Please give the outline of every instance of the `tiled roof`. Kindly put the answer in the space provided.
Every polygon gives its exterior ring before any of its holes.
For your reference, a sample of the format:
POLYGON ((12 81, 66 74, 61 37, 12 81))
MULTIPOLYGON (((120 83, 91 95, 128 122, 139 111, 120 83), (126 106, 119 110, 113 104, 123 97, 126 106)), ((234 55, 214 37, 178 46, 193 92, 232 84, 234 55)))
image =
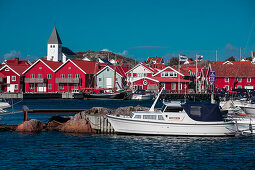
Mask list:
POLYGON ((148 57, 147 62, 148 63, 150 63, 150 61, 156 61, 155 65, 156 64, 160 64, 163 58, 164 57, 160 57, 154 56, 156 57, 148 57))
POLYGON ((45 64, 49 66, 52 70, 55 70, 64 63, 61 62, 51 61, 46 60, 42 60, 45 64))
POLYGON ((218 64, 214 64, 213 66, 212 64, 212 70, 215 71, 215 76, 218 77, 255 77, 255 65, 251 64, 240 64, 236 65, 228 64, 222 65, 218 64))
POLYGON ((196 66, 198 67, 194 66, 182 66, 181 69, 184 70, 184 71, 189 73, 189 75, 196 75, 196 69, 197 71, 197 75, 199 75, 201 71, 204 67, 205 66, 196 66))
POLYGON ((87 73, 85 74, 95 74, 95 71, 98 71, 94 69, 96 68, 95 67, 97 62, 93 61, 89 61, 77 60, 70 60, 77 65, 81 69, 85 72, 87 73))
POLYGON ((3 67, 5 64, 10 65, 23 65, 28 66, 26 65, 30 66, 32 64, 27 60, 22 60, 16 59, 18 60, 13 59, 15 60, 5 60, 3 64, 2 63, 3 67))
POLYGON ((30 64, 29 66, 25 65, 12 65, 10 66, 9 64, 8 66, 20 75, 22 75, 22 74, 26 69, 30 67, 30 64))
MULTIPOLYGON (((229 61, 229 62, 230 65, 230 63, 235 64, 252 64, 251 61, 229 61)), ((228 62, 228 61, 217 61, 216 64, 223 64, 227 62, 228 62)))
POLYGON ((151 64, 150 67, 159 69, 163 69, 167 67, 163 64, 151 64))
POLYGON ((191 81, 187 80, 180 78, 179 79, 176 77, 153 77, 153 79, 158 80, 160 82, 189 82, 191 81))

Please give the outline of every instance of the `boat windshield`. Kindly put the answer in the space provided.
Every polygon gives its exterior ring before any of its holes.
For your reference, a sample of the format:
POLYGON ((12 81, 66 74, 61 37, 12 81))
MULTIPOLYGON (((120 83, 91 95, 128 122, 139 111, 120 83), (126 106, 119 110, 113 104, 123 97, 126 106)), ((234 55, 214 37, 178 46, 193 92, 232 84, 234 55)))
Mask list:
POLYGON ((183 111, 183 108, 182 107, 174 106, 164 106, 161 108, 161 112, 178 112, 183 111))

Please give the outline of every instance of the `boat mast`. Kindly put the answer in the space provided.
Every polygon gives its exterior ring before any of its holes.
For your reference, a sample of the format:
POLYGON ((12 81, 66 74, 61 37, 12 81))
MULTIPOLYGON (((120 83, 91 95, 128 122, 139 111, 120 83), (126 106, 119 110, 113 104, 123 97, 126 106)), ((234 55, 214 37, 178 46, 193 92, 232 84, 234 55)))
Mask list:
POLYGON ((117 90, 115 89, 116 87, 116 61, 117 63, 116 59, 116 55, 115 53, 115 57, 114 68, 114 87, 113 88, 115 92, 117 90))
POLYGON ((153 112, 154 110, 154 108, 162 92, 162 91, 166 88, 163 86, 157 97, 154 102, 149 111, 153 112))

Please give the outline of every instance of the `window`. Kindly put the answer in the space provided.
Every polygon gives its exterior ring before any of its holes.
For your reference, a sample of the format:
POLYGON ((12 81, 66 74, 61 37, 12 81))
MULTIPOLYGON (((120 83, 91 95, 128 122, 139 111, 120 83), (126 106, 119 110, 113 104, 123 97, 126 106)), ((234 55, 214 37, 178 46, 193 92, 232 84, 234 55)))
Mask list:
POLYGON ((72 79, 72 74, 68 74, 68 79, 72 79))
POLYGON ((201 117, 202 109, 202 107, 200 106, 191 106, 190 109, 190 113, 192 116, 201 117))
POLYGON ((16 83, 14 86, 15 91, 16 90, 18 90, 18 85, 16 83))
POLYGON ((229 82, 229 78, 227 76, 225 79, 225 82, 229 82))
POLYGON ((171 88, 172 90, 176 90, 176 83, 171 83, 171 88))
POLYGON ((52 89, 52 84, 48 84, 48 89, 52 89))
POLYGON ((242 82, 242 78, 238 78, 238 82, 242 82))
POLYGON ((158 115, 158 120, 164 120, 164 119, 162 115, 158 115))
POLYGON ((225 87, 226 90, 229 90, 229 86, 227 84, 225 87))
POLYGON ((9 71, 9 68, 6 68, 5 71, 9 71))
POLYGON ((116 81, 117 83, 118 79, 117 77, 115 81, 116 81))
POLYGON ((50 45, 50 48, 52 48, 52 45, 50 45))
POLYGON ((30 83, 29 85, 29 89, 33 89, 34 85, 35 84, 30 83))
POLYGON ((75 77, 78 78, 79 78, 79 74, 76 74, 75 77))
POLYGON ((144 73, 144 77, 148 76, 147 75, 147 73, 144 73))
POLYGON ((55 48, 55 45, 53 45, 53 48, 55 48))
POLYGON ((51 79, 51 74, 47 74, 47 79, 51 79))
POLYGON ((72 67, 68 67, 69 71, 71 68, 72 67))
POLYGON ((16 81, 16 76, 12 76, 12 81, 16 81))
POLYGON ((237 87, 238 89, 242 89, 242 85, 238 85, 237 87))
POLYGON ((78 84, 74 84, 74 89, 78 89, 78 84))
POLYGON ((165 72, 165 77, 168 77, 168 72, 165 72))
POLYGON ((141 115, 135 115, 135 117, 133 118, 137 119, 141 119, 141 115))
POLYGON ((99 78, 99 81, 102 81, 102 78, 99 78))
POLYGON ((156 115, 143 115, 143 119, 152 119, 156 120, 156 115))
POLYGON ((63 74, 61 74, 61 78, 65 78, 65 75, 63 74))
POLYGON ((182 83, 178 83, 178 89, 181 90, 182 90, 182 83))
POLYGON ((35 74, 31 74, 31 78, 35 78, 35 74))
POLYGON ((59 84, 61 90, 62 89, 63 90, 64 89, 64 85, 63 84, 59 84))
POLYGON ((109 68, 107 68, 107 71, 109 71, 109 68))
POLYGON ((247 82, 251 82, 251 78, 249 76, 247 79, 247 82))
POLYGON ((42 69, 42 67, 39 67, 39 69, 42 69))
POLYGON ((42 74, 38 74, 38 78, 42 78, 42 74))

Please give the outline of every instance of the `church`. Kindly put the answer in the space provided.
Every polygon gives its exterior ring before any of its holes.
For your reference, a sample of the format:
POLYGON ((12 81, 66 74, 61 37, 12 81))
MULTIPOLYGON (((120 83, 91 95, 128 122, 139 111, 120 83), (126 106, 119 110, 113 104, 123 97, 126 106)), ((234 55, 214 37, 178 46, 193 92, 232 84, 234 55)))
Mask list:
POLYGON ((70 49, 66 47, 62 47, 62 42, 59 35, 57 30, 55 26, 54 28, 49 39, 47 43, 47 60, 50 61, 62 62, 64 63, 69 59, 75 59, 76 55, 75 53, 70 50, 70 49))

